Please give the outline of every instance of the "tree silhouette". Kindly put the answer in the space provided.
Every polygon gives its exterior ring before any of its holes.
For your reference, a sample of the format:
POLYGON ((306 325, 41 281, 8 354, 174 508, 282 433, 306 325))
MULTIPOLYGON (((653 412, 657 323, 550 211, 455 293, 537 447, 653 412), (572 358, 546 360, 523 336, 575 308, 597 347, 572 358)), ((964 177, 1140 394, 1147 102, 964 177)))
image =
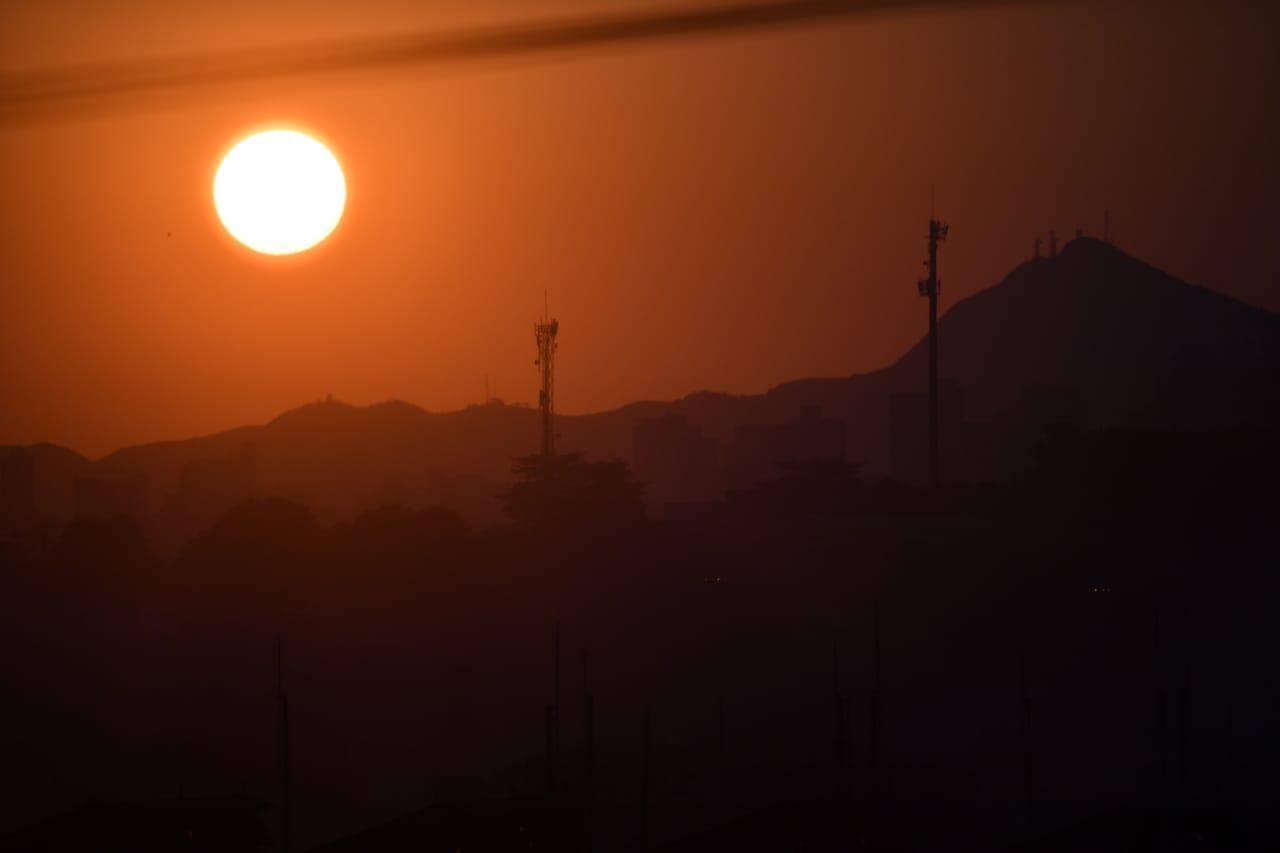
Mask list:
POLYGON ((189 579, 205 586, 246 591, 251 589, 280 591, 295 576, 308 579, 314 566, 313 556, 318 529, 312 512, 306 506, 282 499, 269 498, 247 501, 228 510, 205 532, 188 543, 179 559, 189 579))
POLYGON ((516 522, 540 527, 589 529, 600 531, 636 524, 644 520, 643 485, 633 479, 628 463, 620 460, 588 461, 580 454, 532 455, 517 459, 514 470, 518 480, 500 496, 505 514, 516 522))
POLYGON ((401 582, 419 579, 433 568, 456 564, 456 556, 466 543, 471 528, 456 512, 442 508, 411 509, 396 505, 386 505, 362 514, 327 531, 324 538, 324 548, 328 560, 338 574, 358 566, 361 578, 401 582))
POLYGON ((739 507, 766 518, 790 517, 800 515, 840 515, 861 509, 866 503, 867 488, 860 476, 860 465, 842 460, 806 460, 779 464, 783 473, 776 478, 759 482, 749 489, 734 494, 732 498, 739 507))

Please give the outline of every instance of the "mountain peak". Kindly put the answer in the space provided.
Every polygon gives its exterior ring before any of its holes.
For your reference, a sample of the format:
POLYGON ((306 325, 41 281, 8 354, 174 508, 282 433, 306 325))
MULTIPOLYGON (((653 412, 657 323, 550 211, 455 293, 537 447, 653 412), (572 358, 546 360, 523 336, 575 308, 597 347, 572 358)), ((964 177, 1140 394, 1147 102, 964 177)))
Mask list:
POLYGON ((270 421, 266 426, 279 428, 321 430, 339 427, 361 420, 403 420, 420 418, 429 414, 426 410, 407 402, 399 400, 389 400, 365 406, 359 406, 340 401, 330 397, 285 411, 270 421))
MULTIPOLYGON (((1264 365, 1280 365, 1280 316, 1180 280, 1097 238, 1079 237, 1066 244, 1057 257, 1035 259, 1018 266, 999 284, 958 301, 939 321, 941 375, 964 389, 966 415, 985 420, 1012 403, 1023 386, 1047 384, 1080 392, 1099 426, 1164 421, 1191 405, 1185 399, 1172 406, 1169 395, 1181 396, 1187 375, 1212 371, 1220 384, 1241 387, 1230 395, 1214 394, 1214 407, 1202 415, 1223 423, 1255 422, 1260 413, 1254 383, 1241 383, 1240 378, 1264 365)), ((923 388, 927 365, 927 340, 922 340, 889 370, 893 387, 923 388)))

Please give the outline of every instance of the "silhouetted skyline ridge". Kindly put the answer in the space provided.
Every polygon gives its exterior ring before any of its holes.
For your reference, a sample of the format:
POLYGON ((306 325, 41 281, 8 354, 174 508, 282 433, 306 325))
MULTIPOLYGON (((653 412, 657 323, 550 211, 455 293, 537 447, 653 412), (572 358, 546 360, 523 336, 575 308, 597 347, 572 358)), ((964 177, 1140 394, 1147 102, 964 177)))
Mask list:
MULTIPOLYGON (((1029 384, 1060 386, 1079 394, 1088 409, 1087 426, 1226 426, 1242 423, 1275 427, 1280 369, 1280 316, 1170 276, 1100 240, 1082 237, 1066 245, 1058 256, 1023 262, 998 284, 953 304, 940 320, 943 379, 960 385, 966 419, 996 419, 1029 384)), ((155 502, 175 488, 184 464, 199 459, 234 459, 244 445, 256 446, 261 486, 336 509, 356 496, 371 501, 390 484, 472 481, 470 488, 493 491, 509 481, 511 460, 537 449, 538 411, 523 405, 489 404, 436 413, 399 399, 361 407, 329 399, 290 409, 263 425, 241 427, 180 441, 155 442, 123 448, 94 461, 69 455, 39 463, 60 479, 75 471, 112 475, 145 474, 155 502)), ((640 401, 608 411, 557 417, 561 448, 599 457, 630 458, 633 426, 640 419, 675 413, 713 437, 725 438, 743 424, 786 422, 808 405, 846 422, 847 456, 875 475, 887 471, 890 396, 924 391, 925 350, 923 340, 885 369, 843 377, 797 379, 752 396, 699 391, 673 401, 640 401)))

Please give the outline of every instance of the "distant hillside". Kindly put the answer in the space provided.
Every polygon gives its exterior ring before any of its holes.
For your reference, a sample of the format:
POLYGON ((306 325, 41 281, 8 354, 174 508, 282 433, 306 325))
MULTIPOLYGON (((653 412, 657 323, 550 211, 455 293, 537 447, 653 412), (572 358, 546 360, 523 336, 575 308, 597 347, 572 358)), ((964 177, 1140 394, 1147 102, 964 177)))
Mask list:
MULTIPOLYGON (((64 517, 71 514, 73 507, 73 485, 75 478, 92 471, 92 463, 76 452, 53 444, 41 443, 24 447, 0 446, 0 458, 15 453, 26 455, 30 467, 28 485, 34 487, 33 502, 43 513, 64 517)), ((22 480, 24 476, 22 467, 4 465, 7 476, 14 478, 14 482, 0 484, 4 492, 0 505, 8 506, 23 489, 22 480)))
MULTIPOLYGON (((1280 396, 1280 316, 1180 281, 1102 242, 1084 237, 1067 245, 1058 257, 1024 262, 996 286, 956 303, 939 322, 943 378, 956 381, 964 392, 968 420, 989 420, 1012 405, 1021 387, 1038 382, 1075 390, 1087 406, 1089 425, 1223 426, 1244 423, 1276 427, 1280 396)), ((453 504, 479 521, 497 516, 494 495, 508 483, 511 459, 537 448, 538 417, 532 409, 500 405, 476 406, 455 412, 433 413, 400 401, 359 408, 336 402, 320 402, 287 412, 269 423, 198 438, 124 448, 92 464, 69 452, 42 446, 39 477, 42 508, 63 514, 70 503, 71 478, 90 469, 102 475, 145 473, 156 510, 177 489, 183 465, 199 459, 235 459, 246 444, 255 448, 258 489, 307 501, 323 515, 339 515, 384 502, 453 504)), ((845 378, 798 380, 759 395, 737 396, 700 392, 673 402, 636 403, 612 411, 557 419, 561 447, 599 456, 630 457, 632 426, 641 418, 676 412, 711 435, 727 439, 737 425, 789 421, 806 404, 847 422, 849 459, 864 461, 873 474, 886 471, 890 395, 924 391, 927 351, 923 340, 891 367, 845 378)))
MULTIPOLYGON (((1274 423, 1278 399, 1275 378, 1280 367, 1280 316, 1173 278, 1099 240, 1084 238, 1069 243, 1058 258, 1029 261, 1013 271, 1001 284, 959 302, 947 313, 940 326, 940 345, 944 358, 943 375, 957 380, 964 389, 972 415, 985 419, 1010 403, 1020 388, 1034 382, 1072 387, 1081 393, 1097 426, 1139 422, 1206 426, 1241 423, 1274 423), (1216 388, 1210 399, 1203 396, 1207 377, 1216 388)), ((927 373, 927 347, 922 341, 889 370, 895 387, 920 386, 927 373)))
MULTIPOLYGON (((1034 384, 1058 386, 1078 392, 1087 409, 1089 426, 1151 425, 1209 427, 1249 424, 1274 428, 1280 424, 1280 316, 1178 280, 1101 241, 1083 237, 1068 244, 1058 257, 1028 261, 1015 269, 999 284, 956 303, 938 323, 942 378, 956 381, 964 393, 966 420, 988 421, 1012 407, 1021 388, 1034 384)), ((674 402, 668 406, 715 435, 726 436, 737 423, 793 419, 802 405, 816 405, 847 422, 850 459, 863 461, 873 473, 886 471, 889 437, 889 396, 925 391, 927 379, 927 341, 923 339, 886 369, 845 378, 796 380, 757 396, 738 397, 701 393, 674 402)), ((564 431, 585 446, 606 431, 616 439, 604 449, 623 453, 619 421, 630 421, 643 410, 630 407, 565 424, 564 431), (575 434, 585 424, 610 424, 593 436, 575 434)))

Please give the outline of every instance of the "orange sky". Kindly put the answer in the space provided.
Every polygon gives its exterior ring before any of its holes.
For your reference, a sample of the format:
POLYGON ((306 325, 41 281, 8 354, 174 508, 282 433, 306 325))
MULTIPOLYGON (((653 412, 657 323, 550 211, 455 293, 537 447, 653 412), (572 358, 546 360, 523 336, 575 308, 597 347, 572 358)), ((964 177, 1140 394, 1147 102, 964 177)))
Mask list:
MULTIPOLYGON (((537 396, 532 329, 546 287, 562 325, 557 397, 563 411, 580 412, 705 389, 754 393, 791 378, 863 371, 888 363, 923 332, 924 306, 916 294, 930 183, 953 233, 942 254, 943 305, 997 281, 1047 229, 1099 231, 1109 205, 1122 247, 1181 276, 1275 310, 1280 309, 1275 99, 1277 14, 1256 3, 1063 2, 858 22, 426 71, 381 72, 185 97, 180 108, 0 129, 0 443, 51 440, 94 455, 131 443, 199 434, 259 421, 327 393, 358 404, 399 397, 438 410, 478 401, 488 372, 502 397, 527 402, 537 396), (253 255, 224 234, 213 213, 209 187, 221 152, 248 130, 278 122, 311 130, 329 143, 346 169, 349 197, 345 221, 319 249, 284 260, 253 255)), ((277 44, 635 4, 620 2, 140 2, 1 3, 3 71, 69 62, 277 44)))

